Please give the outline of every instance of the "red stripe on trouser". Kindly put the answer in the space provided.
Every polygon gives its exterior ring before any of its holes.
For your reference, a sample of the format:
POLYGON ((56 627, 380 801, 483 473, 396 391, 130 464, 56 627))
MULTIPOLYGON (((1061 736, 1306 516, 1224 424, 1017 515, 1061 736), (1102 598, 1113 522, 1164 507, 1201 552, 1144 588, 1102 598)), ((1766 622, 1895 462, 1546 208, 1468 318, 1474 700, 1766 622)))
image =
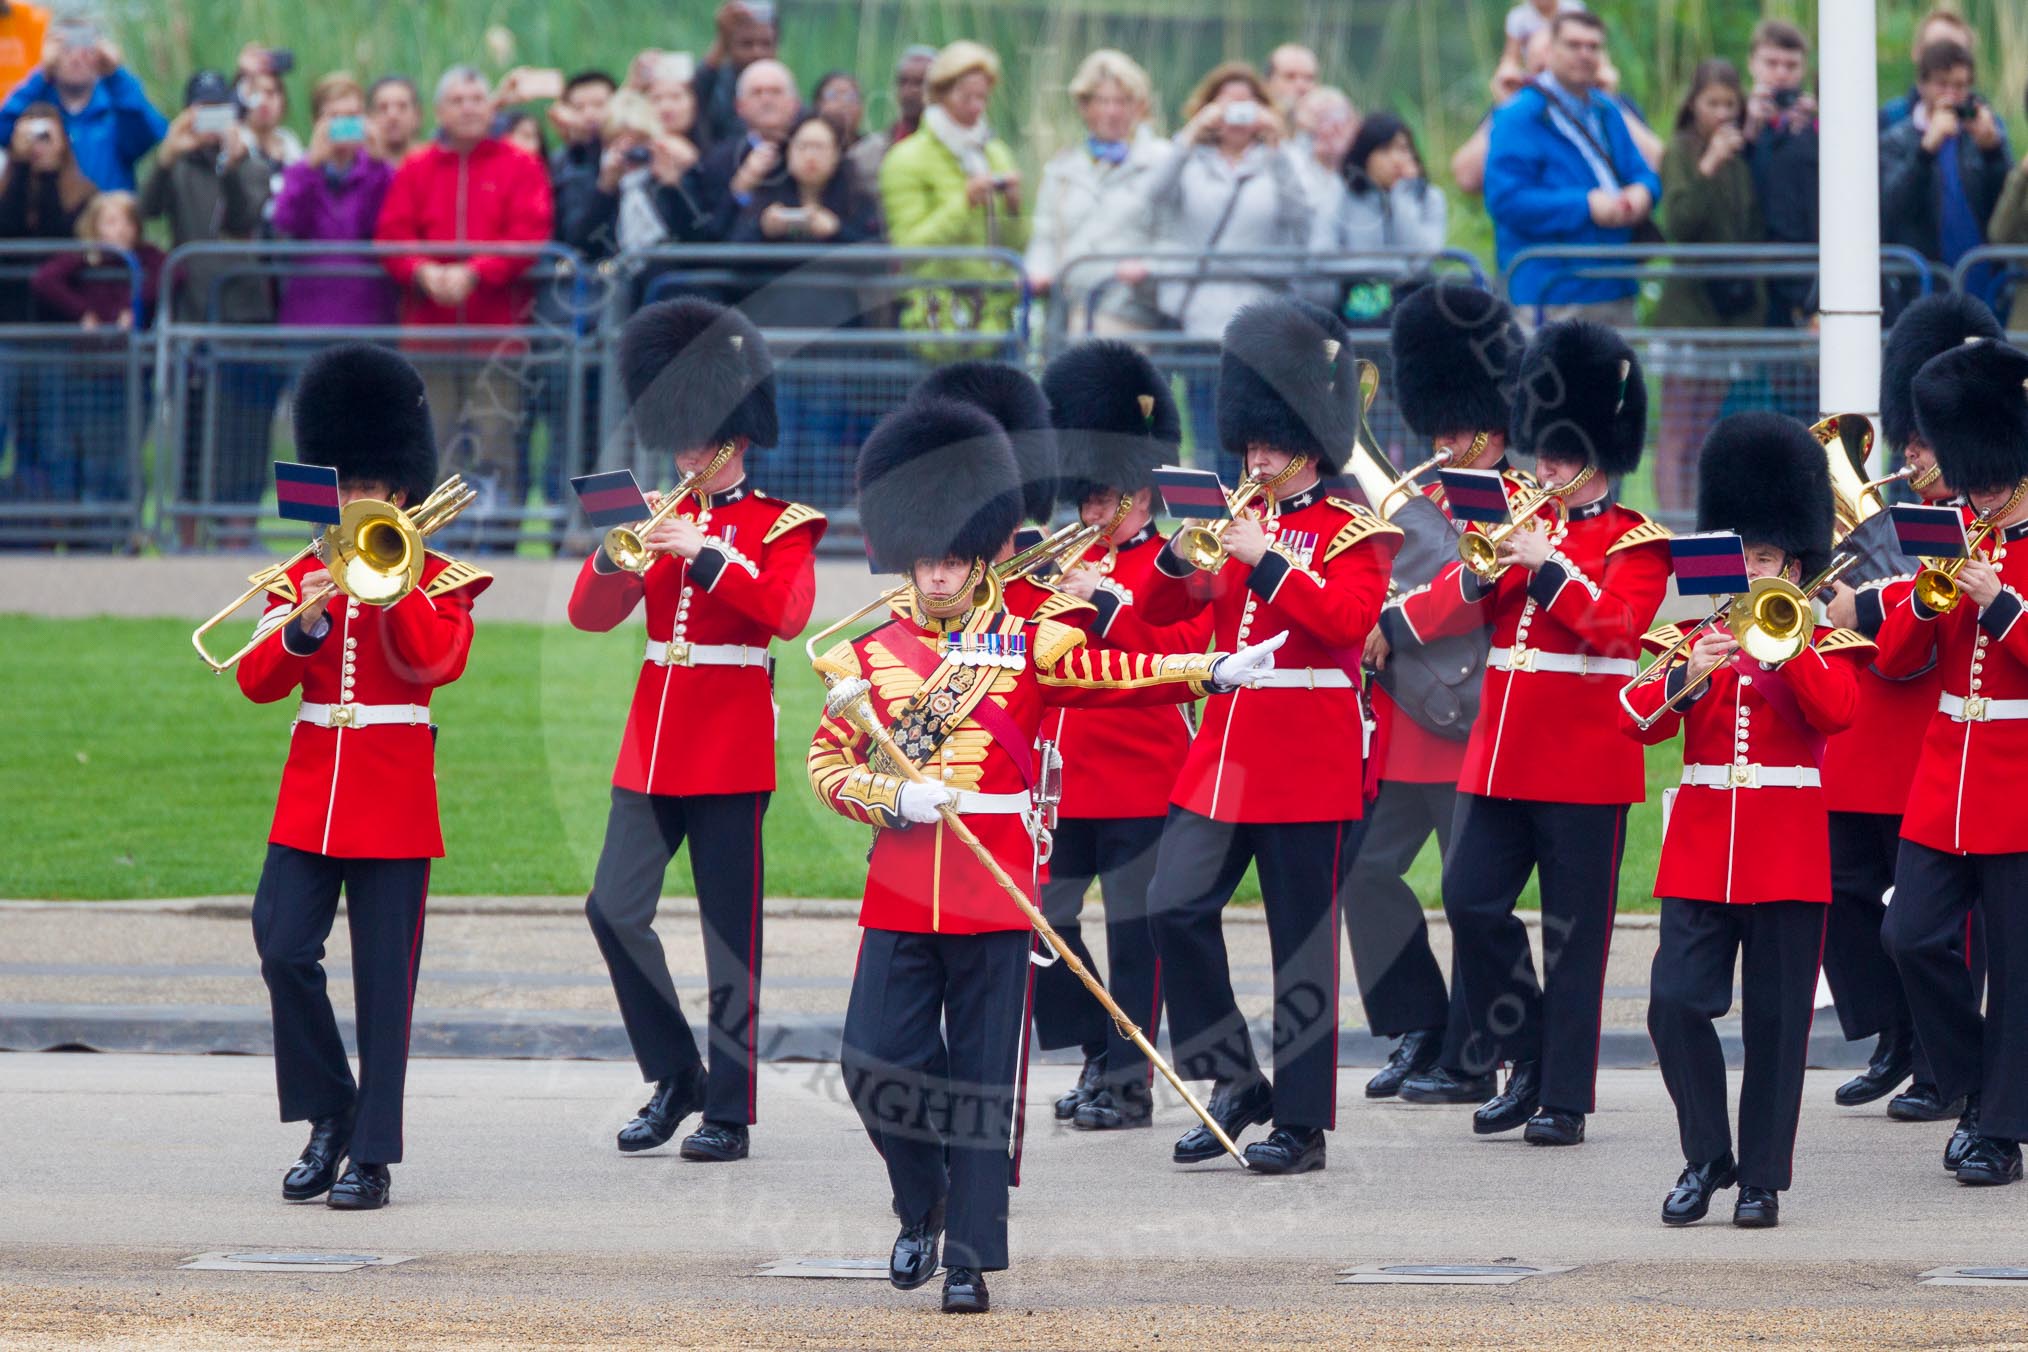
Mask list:
POLYGON ((1339 1050, 1339 1021, 1336 1003, 1340 980, 1338 935, 1339 931, 1338 900, 1343 881, 1342 870, 1344 866, 1342 847, 1343 825, 1341 821, 1334 836, 1330 924, 1327 932, 1333 957, 1331 1028, 1333 1049, 1330 1065, 1331 1107, 1329 1128, 1335 1131, 1336 1099, 1335 1087, 1339 1050))
POLYGON ((1598 987, 1599 993, 1597 1027, 1593 1060, 1591 1105, 1587 1111, 1596 1111, 1596 1080, 1603 1030, 1603 1007, 1617 905, 1617 886, 1624 826, 1628 809, 1624 809, 1616 818, 1612 850, 1609 859, 1608 911, 1605 930, 1598 987))
POLYGON ((748 1078, 748 1109, 750 1121, 757 1121, 758 1035, 758 999, 756 970, 759 960, 762 894, 761 800, 756 795, 754 809, 752 876, 754 880, 750 914, 748 974, 749 988, 747 1004, 748 1050, 747 1060, 748 1078))
MULTIPOLYGON (((1158 955, 1155 959, 1151 1002, 1144 1031, 1149 1047, 1154 1048, 1158 1040, 1161 1006, 1161 961, 1158 955)), ((1151 1094, 1155 1077, 1155 1070, 1152 1058, 1144 1057, 1145 1082, 1151 1094)))
POLYGON ((404 1057, 407 1057, 412 1031, 414 997, 419 974, 419 955, 426 911, 431 861, 426 860, 422 894, 418 902, 418 915, 411 943, 411 949, 408 965, 408 1007, 404 1035, 404 1057))
POLYGON ((1018 1073, 1015 1088, 1015 1107, 1010 1165, 1010 1186, 1020 1186, 1020 1167, 1025 1128, 1025 1090, 1029 1061, 1027 1050, 1031 1038, 1032 998, 1036 966, 1024 957, 1026 975, 1022 1014, 1018 1030, 1017 1055, 1018 1073))

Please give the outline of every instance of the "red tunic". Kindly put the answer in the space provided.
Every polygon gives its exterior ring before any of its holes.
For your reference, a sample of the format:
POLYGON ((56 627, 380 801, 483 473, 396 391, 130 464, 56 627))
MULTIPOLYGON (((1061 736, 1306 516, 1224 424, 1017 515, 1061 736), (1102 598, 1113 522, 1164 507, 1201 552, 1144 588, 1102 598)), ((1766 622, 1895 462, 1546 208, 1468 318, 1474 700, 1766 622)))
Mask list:
MULTIPOLYGON (((235 669, 240 689, 256 703, 273 703, 299 691, 304 702, 329 705, 429 705, 433 690, 458 679, 465 667, 473 636, 472 603, 490 582, 490 575, 430 552, 419 585, 391 607, 365 606, 339 593, 327 605, 328 631, 309 653, 291 651, 279 621, 295 604, 294 598, 271 594, 262 621, 275 627, 235 669)), ((342 858, 435 858, 444 855, 439 819, 432 730, 426 716, 416 723, 337 727, 294 722, 269 841, 308 852, 342 858)), ((323 562, 308 557, 287 571, 295 588, 323 562)), ((483 737, 483 728, 452 733, 483 737)))
MULTIPOLYGON (((1204 654, 1159 657, 1087 649, 1082 631, 1061 623, 978 609, 950 623, 917 619, 903 600, 890 623, 859 639, 836 645, 817 664, 826 677, 869 679, 874 713, 891 727, 925 682, 889 645, 916 644, 938 658, 946 630, 1025 636, 1026 657, 976 669, 990 682, 973 689, 1005 714, 1003 742, 989 723, 968 712, 923 768, 953 790, 988 795, 1021 795, 1030 780, 1020 759, 1029 757, 1046 709, 1072 705, 1118 707, 1189 701, 1202 695, 1214 657, 1204 654)), ((819 799, 843 816, 880 827, 871 853, 860 921, 863 927, 908 932, 969 933, 1028 929, 1029 921, 946 824, 906 825, 895 811, 901 779, 866 768, 870 739, 848 721, 826 714, 819 724, 807 762, 819 799)), ((1014 812, 966 814, 966 824, 1032 901, 1037 875, 1035 843, 1022 816, 1014 812)), ((931 677, 933 691, 950 689, 939 674, 931 677)))
POLYGON ((1349 678, 1346 684, 1313 688, 1292 684, 1243 689, 1207 699, 1201 725, 1172 792, 1170 803, 1198 815, 1229 822, 1352 821, 1363 816, 1364 732, 1358 685, 1363 645, 1384 601, 1391 562, 1402 537, 1398 530, 1320 486, 1285 500, 1270 530, 1271 549, 1254 568, 1229 557, 1212 576, 1188 568, 1166 551, 1135 606, 1147 624, 1174 624, 1210 608, 1216 647, 1230 651, 1287 630, 1289 637, 1276 656, 1277 678, 1293 681, 1306 670, 1349 678))
MULTIPOLYGON (((1819 626, 1810 647, 1776 670, 1745 659, 1719 666, 1687 708, 1665 716, 1642 732, 1622 710, 1618 726, 1639 744, 1659 745, 1684 730, 1684 765, 1720 767, 1740 777, 1757 779, 1762 771, 1816 771, 1824 739, 1849 727, 1858 707, 1857 677, 1874 647, 1858 634, 1819 626), (1765 693, 1774 680, 1784 682, 1807 729, 1798 726, 1765 693)), ((1685 784, 1677 789, 1665 831, 1654 896, 1724 903, 1831 901, 1827 805, 1822 787, 1807 785, 1737 787, 1685 784)), ((1652 713, 1665 700, 1664 682, 1653 680, 1628 697, 1642 713, 1652 713)), ((1677 639, 1672 625, 1650 637, 1658 652, 1677 639)))
POLYGON ((1952 701, 1958 713, 1932 709, 1904 815, 1902 838, 1933 849, 1956 854, 2006 854, 2028 850, 2028 813, 2019 808, 2028 797, 2028 718, 1977 718, 1978 704, 1958 708, 1957 701, 2028 702, 2028 622, 2023 622, 2023 595, 2028 592, 2028 523, 2010 528, 1992 552, 2004 589, 1993 605, 1982 610, 1967 596, 1948 614, 1935 615, 1918 605, 1908 583, 1888 589, 1879 639, 1879 668, 1889 676, 1919 671, 1933 653, 1941 673, 1941 701, 1952 701))
MULTIPOLYGON (((702 504, 692 495, 676 514, 695 521, 711 540, 694 563, 672 554, 660 556, 641 574, 599 571, 601 552, 585 561, 567 608, 570 623, 583 631, 606 632, 623 623, 645 599, 647 640, 664 643, 742 647, 763 655, 773 639, 793 639, 807 625, 814 601, 814 550, 827 525, 820 512, 754 492, 743 482, 702 504)), ((775 713, 770 672, 766 665, 668 665, 644 657, 611 782, 635 792, 677 796, 771 791, 775 786, 775 713)))
MULTIPOLYGON (((1902 816, 1915 775, 1925 735, 1943 687, 1941 671, 1932 660, 1913 675, 1894 679, 1881 675, 1877 665, 1869 662, 1858 674, 1859 709, 1850 729, 1829 739, 1823 770, 1825 801, 1830 812, 1902 816)), ((1883 599, 1897 583, 1905 593, 1907 578, 1882 580, 1860 589, 1859 631, 1876 634, 1884 612, 1883 599)))
MULTIPOLYGON (((1187 704, 1107 711, 1102 716, 1087 710, 1062 708, 1044 719, 1043 736, 1056 742, 1063 759, 1063 793, 1058 815, 1067 818, 1109 819, 1166 816, 1171 792, 1191 744, 1192 726, 1187 704)), ((1089 629, 1097 646, 1137 652, 1202 652, 1210 640, 1212 620, 1209 607, 1174 625, 1154 626, 1139 622, 1131 603, 1149 584, 1165 539, 1152 525, 1119 546, 1114 568, 1095 596, 1096 614, 1089 629)), ((1084 558, 1087 562, 1102 557, 1103 550, 1095 546, 1084 558)))
POLYGON ((1490 625, 1492 651, 1522 649, 1514 670, 1489 659, 1477 721, 1468 740, 1458 785, 1461 792, 1529 801, 1626 805, 1646 798, 1642 749, 1618 732, 1618 692, 1636 674, 1640 639, 1662 602, 1671 572, 1666 529, 1608 498, 1573 510, 1548 562, 1533 576, 1512 566, 1487 590, 1461 563, 1450 565, 1426 587, 1403 595, 1389 606, 1383 622, 1390 634, 1405 625, 1411 638, 1428 639, 1490 625), (1559 666, 1579 665, 1583 670, 1547 670, 1538 654, 1559 666))

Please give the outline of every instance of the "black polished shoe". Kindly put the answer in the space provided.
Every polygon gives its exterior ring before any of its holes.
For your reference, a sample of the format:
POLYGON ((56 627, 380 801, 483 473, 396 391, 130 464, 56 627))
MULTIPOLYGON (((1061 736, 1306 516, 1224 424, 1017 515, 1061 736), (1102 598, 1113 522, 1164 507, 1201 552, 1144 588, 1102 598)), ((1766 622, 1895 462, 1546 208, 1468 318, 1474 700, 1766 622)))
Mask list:
POLYGON ((1075 1086, 1054 1102, 1054 1114, 1057 1120, 1068 1121, 1074 1118, 1078 1109, 1095 1098, 1102 1088, 1106 1059, 1102 1053, 1086 1058, 1075 1086))
POLYGON ((1734 1209, 1733 1224, 1741 1228, 1773 1228, 1779 1224, 1779 1202, 1777 1192, 1771 1189, 1750 1185, 1741 1187, 1734 1209))
POLYGON ((1890 1101, 1886 1114, 1894 1120, 1914 1122, 1931 1122, 1948 1120, 1961 1114, 1965 1105, 1964 1100, 1948 1103, 1944 1102, 1936 1085, 1917 1081, 1890 1101))
POLYGON ((1974 1186, 1996 1186, 2014 1183, 2023 1178, 2023 1156, 2019 1143, 1980 1135, 1973 1138, 1955 1172, 1959 1183, 1974 1186))
POLYGON ((389 1200, 391 1184, 390 1170, 387 1165, 364 1163, 353 1160, 331 1189, 325 1203, 332 1209, 367 1210, 384 1207, 389 1200))
POLYGON ((1540 1069, 1538 1061, 1514 1062, 1504 1091, 1484 1103, 1474 1114, 1473 1129, 1476 1134, 1486 1135, 1504 1132, 1523 1126, 1535 1115, 1540 1106, 1540 1069))
POLYGON ((1364 1086, 1366 1097, 1378 1099, 1395 1097, 1411 1075, 1434 1068, 1440 1055, 1443 1036, 1443 1029, 1410 1031, 1402 1037, 1385 1064, 1364 1086))
POLYGON ((749 1136, 747 1124, 715 1122, 706 1120, 697 1131, 686 1137, 679 1148, 679 1156, 686 1160, 705 1162, 729 1162, 747 1158, 749 1151, 749 1136))
POLYGON ((1494 1097, 1499 1089, 1496 1074, 1492 1072, 1476 1075, 1468 1075, 1449 1068, 1440 1066, 1412 1074, 1404 1080, 1397 1096, 1405 1102, 1431 1104, 1479 1105, 1494 1097))
POLYGON ((984 1274, 975 1268, 955 1267, 947 1270, 943 1285, 941 1309, 945 1313, 986 1313, 990 1307, 990 1300, 984 1274))
POLYGON ((662 1147, 673 1137, 683 1118, 702 1109, 704 1102, 703 1076, 699 1074, 659 1082, 652 1097, 617 1135, 618 1149, 624 1153, 633 1153, 662 1147))
POLYGON ((331 1189, 351 1138, 354 1122, 353 1113, 312 1120, 311 1135, 301 1155, 285 1174, 282 1189, 285 1200, 296 1202, 311 1200, 323 1195, 331 1189))
POLYGON ((919 1223, 902 1227, 890 1252, 890 1283, 899 1290, 914 1290, 927 1283, 938 1269, 940 1240, 944 1222, 944 1208, 940 1203, 919 1223))
POLYGON ((1972 1145, 1979 1137, 1979 1105, 1976 1095, 1968 1095, 1957 1125, 1945 1149, 1943 1162, 1945 1171, 1956 1174, 1972 1145))
POLYGON ((1562 1109, 1542 1108, 1527 1120, 1524 1132, 1525 1143, 1540 1146, 1573 1146, 1581 1143, 1585 1140, 1586 1114, 1562 1109))
POLYGON ((1091 1100, 1078 1108, 1073 1121, 1077 1129, 1098 1131, 1143 1128, 1152 1127, 1152 1096, 1138 1086, 1134 1089, 1119 1087, 1102 1090, 1091 1100))
MULTIPOLYGON (((1216 1088, 1206 1109, 1230 1138, 1234 1139, 1249 1126, 1269 1121, 1273 1112, 1272 1085, 1264 1078, 1257 1078, 1243 1088, 1221 1085, 1216 1088)), ((1209 1128, 1200 1123, 1177 1140, 1172 1153, 1173 1161, 1180 1164, 1203 1162, 1221 1156, 1225 1151, 1209 1128)))
POLYGON ((1279 1175, 1320 1171, 1326 1168, 1326 1134, 1322 1129, 1276 1127, 1265 1140, 1245 1146, 1244 1157, 1250 1170, 1257 1173, 1279 1175))
POLYGON ((1893 1092, 1909 1075, 1914 1061, 1914 1039, 1912 1029, 1904 1025, 1891 1028, 1880 1035, 1867 1069, 1838 1087, 1834 1096, 1839 1106, 1858 1106, 1875 1101, 1893 1092))
POLYGON ((1707 1215, 1714 1192, 1737 1185, 1737 1167, 1733 1154, 1729 1151, 1706 1164, 1687 1164, 1662 1206, 1661 1218, 1665 1225, 1684 1226, 1701 1220, 1707 1215))

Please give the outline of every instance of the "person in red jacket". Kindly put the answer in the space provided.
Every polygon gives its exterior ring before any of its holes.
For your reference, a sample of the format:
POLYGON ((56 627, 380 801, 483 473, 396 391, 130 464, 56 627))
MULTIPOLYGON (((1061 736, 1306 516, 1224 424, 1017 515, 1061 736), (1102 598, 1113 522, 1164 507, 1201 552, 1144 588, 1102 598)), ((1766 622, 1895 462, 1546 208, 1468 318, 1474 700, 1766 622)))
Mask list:
POLYGON ((1031 964, 1029 921, 941 816, 954 809, 1005 874, 1028 895, 1046 833, 1034 812, 1033 742, 1048 709, 1073 705, 1119 707, 1182 702, 1256 678, 1272 667, 1275 639, 1231 656, 1122 654, 1087 650, 1081 629, 1005 611, 990 563, 1020 519, 1020 476, 1001 424, 963 401, 917 398, 877 425, 858 458, 859 510, 875 566, 903 574, 888 616, 873 632, 832 646, 816 663, 828 686, 865 681, 862 697, 929 782, 908 779, 852 718, 827 706, 807 758, 812 787, 827 808, 876 829, 860 916, 863 935, 842 1035, 841 1068, 856 1110, 885 1163, 901 1228, 890 1255, 889 1281, 904 1291, 922 1286, 945 1260, 944 1311, 981 1312, 990 1304, 984 1273, 1007 1267, 1008 1187, 1017 1181, 1031 964))
MULTIPOLYGON (((1661 678, 1643 682, 1628 701, 1644 718, 1661 714, 1643 730, 1622 711, 1620 728, 1641 744, 1658 745, 1683 732, 1683 772, 1666 823, 1654 894, 1661 902, 1661 933, 1652 971, 1648 1024, 1666 1085, 1675 1104, 1686 1166, 1662 1206, 1663 1223, 1684 1226, 1706 1216, 1714 1191, 1739 1185, 1733 1223, 1750 1228, 1778 1225, 1780 1192, 1789 1188, 1820 958, 1831 891, 1830 835, 1820 770, 1826 739, 1849 727, 1858 707, 1857 675, 1874 650, 1860 634, 1818 625, 1794 657, 1780 662, 1755 661, 1722 623, 1706 626, 1661 678), (1731 1007, 1734 970, 1742 955, 1742 1032, 1746 1049, 1736 1156, 1727 1108, 1726 1063, 1714 1022, 1731 1007)), ((1745 546, 1748 577, 1805 582, 1830 562, 1834 506, 1824 450, 1802 424, 1778 413, 1735 414, 1714 425, 1699 456, 1698 530, 1736 532, 1745 546)), ((1685 632, 1672 624, 1647 637, 1657 652, 1672 649, 1685 632)))
MULTIPOLYGON (((1829 740, 1823 769, 1832 840, 1832 905, 1828 916, 1823 967, 1846 1039, 1878 1038, 1866 1070, 1837 1087, 1836 1103, 1854 1107, 1885 1097, 1912 1076, 1912 1082, 1888 1104, 1888 1115, 1898 1120, 1935 1121, 1957 1116, 1965 1105, 1941 1099, 1928 1059, 1917 1040, 1902 983, 1881 942, 1881 930, 1899 851, 1903 811, 1928 726, 1942 688, 1942 671, 1930 660, 1903 677, 1889 679, 1871 664, 1860 674, 1860 707, 1852 729, 1829 740)), ((1914 419, 1911 385, 1916 372, 1933 357, 1974 337, 1999 338, 2002 332, 1989 306, 1959 291, 1919 299, 1904 310, 1885 341, 1880 404, 1882 432, 1912 472, 1910 487, 1922 502, 1939 505, 1955 499, 1957 490, 1944 481, 1914 419)), ((1853 537, 1882 536, 1886 546, 1870 553, 1892 558, 1879 575, 1855 588, 1839 583, 1826 611, 1830 622, 1872 637, 1878 632, 1888 589, 1913 577, 1919 561, 1900 558, 1888 513, 1863 522, 1853 537)))
MULTIPOLYGON (((1133 607, 1148 624, 1175 623, 1209 608, 1219 646, 1243 646, 1259 629, 1289 629, 1281 670, 1262 682, 1211 700, 1175 785, 1150 892, 1151 925, 1162 968, 1179 1074, 1215 1082, 1210 1111, 1229 1136, 1270 1119, 1274 1129, 1244 1152, 1251 1168, 1266 1173, 1303 1173, 1325 1167, 1325 1134, 1335 1126, 1338 1007, 1338 914, 1345 870, 1358 845, 1363 807, 1363 718, 1357 676, 1362 647, 1384 599, 1401 532, 1337 493, 1334 475, 1356 427, 1359 379, 1344 327, 1333 315, 1301 302, 1275 299, 1242 308, 1225 330, 1217 400, 1219 439, 1278 509, 1270 520, 1245 512, 1223 530, 1225 556, 1213 571, 1200 570, 1165 544, 1133 607), (1258 868, 1274 962, 1274 1080, 1262 1073, 1232 987, 1220 917, 1251 862, 1258 868)), ((1178 1164, 1215 1158, 1222 1149, 1209 1129, 1199 1125, 1178 1140, 1172 1154, 1178 1164)))
MULTIPOLYGON (((326 1194, 335 1209, 374 1209, 389 1200, 391 1164, 403 1159, 402 1110, 409 1032, 431 860, 442 855, 431 695, 463 674, 473 638, 472 605, 490 575, 430 551, 417 586, 384 608, 338 596, 322 561, 313 555, 287 570, 288 586, 272 588, 263 617, 264 639, 235 669, 240 688, 256 704, 300 696, 251 922, 273 1013, 276 1070, 282 1121, 311 1121, 310 1143, 283 1179, 283 1197, 300 1202, 326 1194), (360 1069, 354 1080, 326 990, 321 957, 343 891, 350 933, 360 1069), (300 617, 287 619, 300 598, 314 602, 300 617)), ((346 344, 313 357, 298 386, 292 408, 297 452, 303 461, 337 468, 342 500, 387 499, 399 507, 419 504, 433 488, 436 460, 422 380, 403 358, 382 348, 346 344)))
POLYGON ((1639 641, 1660 606, 1670 575, 1667 529, 1617 502, 1611 484, 1639 466, 1648 404, 1638 360, 1614 329, 1568 320, 1539 329, 1520 358, 1509 451, 1535 458, 1538 482, 1558 495, 1561 511, 1506 537, 1492 582, 1459 563, 1390 604, 1381 622, 1390 641, 1489 629, 1491 642, 1480 707, 1460 772, 1458 814, 1444 868, 1443 905, 1453 933, 1455 968, 1467 996, 1467 1063, 1513 1062, 1506 1088, 1474 1113, 1474 1131, 1488 1135, 1524 1126, 1531 1144, 1581 1143, 1594 1098, 1604 982, 1629 805, 1645 798, 1641 749, 1616 731, 1618 689, 1635 674, 1639 641), (1531 872, 1539 872, 1545 951, 1540 983, 1516 904, 1531 872))
MULTIPOLYGON (((1176 463, 1181 420, 1166 381, 1141 352, 1113 340, 1094 340, 1069 349, 1048 366, 1043 383, 1063 454, 1060 494, 1086 524, 1111 529, 1061 575, 1062 590, 1097 607, 1088 629, 1093 647, 1148 652, 1198 652, 1212 636, 1209 608, 1175 626, 1136 625, 1130 600, 1147 585, 1166 538, 1154 523, 1161 502, 1152 477, 1157 466, 1176 463)), ((1161 1020, 1161 975, 1148 920, 1148 891, 1173 785, 1192 741, 1192 724, 1186 710, 1163 707, 1129 711, 1059 710, 1045 720, 1043 732, 1063 760, 1063 788, 1042 909, 1062 936, 1084 956, 1078 921, 1085 894, 1095 878, 1103 884, 1109 992, 1152 1040, 1161 1020)), ((1153 1066, 1060 963, 1036 975, 1035 1020, 1041 1047, 1081 1045, 1088 1065, 1069 1113, 1076 1126, 1092 1131, 1151 1126, 1153 1066)))
POLYGON ((775 783, 775 721, 769 644, 801 634, 815 601, 814 552, 827 524, 820 512, 755 491, 747 477, 746 457, 779 437, 772 363, 761 335, 739 312, 687 297, 648 306, 627 322, 618 357, 637 441, 652 456, 671 456, 684 479, 719 465, 645 541, 653 559, 643 574, 619 569, 600 548, 581 567, 568 609, 571 625, 590 632, 611 631, 644 606, 648 639, 614 774, 607 831, 585 912, 609 969, 638 1066, 656 1092, 617 1136, 623 1153, 665 1145, 686 1115, 702 1110, 703 1124, 680 1145, 682 1157, 702 1162, 744 1159, 757 1109, 757 1064, 762 946, 763 820, 775 783), (690 845, 709 984, 708 1070, 681 1007, 654 922, 665 871, 686 838, 690 845))
MULTIPOLYGON (((1439 729, 1426 726, 1427 712, 1405 709, 1388 690, 1390 683, 1408 680, 1416 662, 1459 661, 1446 675, 1478 671, 1456 657, 1462 638, 1428 649, 1397 628, 1400 651, 1377 625, 1366 641, 1365 664, 1377 673, 1372 695, 1379 785, 1348 880, 1347 937, 1371 1033, 1401 1039, 1383 1068, 1364 1086, 1367 1097, 1438 1103, 1481 1103, 1497 1091, 1492 1065, 1465 1066, 1468 1029, 1461 986, 1446 978, 1430 947, 1422 902, 1404 878, 1433 833, 1441 853, 1448 851, 1457 802, 1457 784, 1481 682, 1454 691, 1471 704, 1448 706, 1452 721, 1439 729)), ((1417 289, 1396 306, 1390 327, 1391 371, 1400 416, 1413 435, 1450 456, 1443 467, 1503 471, 1512 400, 1512 368, 1526 341, 1507 304, 1480 288, 1448 280, 1417 289)), ((1442 556, 1405 549, 1396 559, 1394 585, 1404 591, 1426 582, 1453 557, 1455 525, 1439 537, 1442 556)), ((1422 491, 1449 520, 1448 502, 1434 475, 1422 491)), ((1475 654, 1483 660, 1484 636, 1472 635, 1475 654)))
POLYGON ((1959 600, 1941 614, 1926 605, 1915 587, 1893 590, 1878 635, 1881 670, 1904 675, 1934 655, 1944 683, 1924 741, 1904 815, 1894 892, 1881 935, 1902 977, 1918 1036, 1931 1061, 1942 1101, 1967 1096, 1966 1114, 1945 1158, 1962 1184, 1997 1186, 2022 1178, 2021 1138, 2028 1135, 2028 904, 2028 817, 2019 810, 2028 755, 2028 623, 2022 623, 2028 579, 2028 354, 1994 339, 1978 339, 1943 352, 1921 368, 1912 385, 1916 421, 1946 480, 1966 493, 1965 519, 1993 526, 1956 578, 1959 600), (1987 1016, 1983 1020, 1967 967, 1955 945, 1975 907, 1984 919, 1988 964, 1987 1016))
MULTIPOLYGON (((484 76, 470 67, 453 67, 439 82, 436 95, 437 137, 402 161, 387 191, 373 236, 378 243, 474 244, 473 253, 428 252, 387 254, 382 263, 400 291, 399 324, 411 328, 524 325, 532 312, 533 288, 525 278, 537 260, 531 252, 487 253, 485 244, 531 245, 547 242, 552 234, 552 194, 546 168, 510 142, 490 136, 492 108, 484 76)), ((418 339, 408 344, 414 351, 436 353, 424 372, 435 415, 438 442, 450 462, 482 495, 468 515, 481 522, 488 509, 514 509, 522 501, 515 436, 521 413, 520 342, 428 342, 418 339)), ((493 543, 507 544, 512 536, 495 534, 493 543)))

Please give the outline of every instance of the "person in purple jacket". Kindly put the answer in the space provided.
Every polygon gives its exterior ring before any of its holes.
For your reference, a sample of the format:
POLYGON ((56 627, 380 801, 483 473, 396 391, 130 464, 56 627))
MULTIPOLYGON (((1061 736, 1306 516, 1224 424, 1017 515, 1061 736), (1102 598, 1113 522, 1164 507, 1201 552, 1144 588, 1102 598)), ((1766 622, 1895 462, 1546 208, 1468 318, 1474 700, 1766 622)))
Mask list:
MULTIPOLYGON (((364 118, 364 92, 354 76, 336 71, 317 81, 312 96, 314 131, 304 157, 283 171, 282 187, 271 208, 271 223, 278 236, 303 241, 371 241, 394 170, 378 157, 373 126, 364 118)), ((368 252, 302 261, 299 270, 283 283, 278 318, 282 325, 389 325, 395 321, 395 294, 384 270, 368 252)))

